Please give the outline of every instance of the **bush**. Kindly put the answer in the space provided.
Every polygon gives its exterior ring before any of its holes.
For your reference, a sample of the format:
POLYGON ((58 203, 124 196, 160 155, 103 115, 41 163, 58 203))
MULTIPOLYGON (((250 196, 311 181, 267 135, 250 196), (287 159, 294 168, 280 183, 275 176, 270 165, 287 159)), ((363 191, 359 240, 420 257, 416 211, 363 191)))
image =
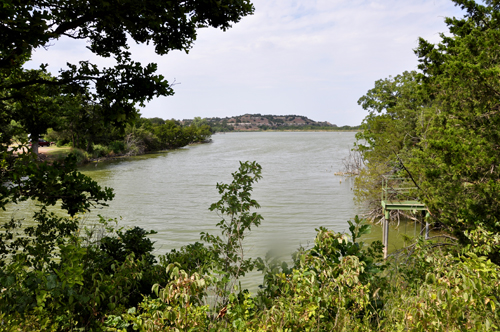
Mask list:
POLYGON ((202 275, 209 273, 214 261, 219 258, 215 256, 215 252, 210 248, 199 242, 194 242, 196 243, 184 246, 179 250, 174 249, 170 252, 160 257, 160 263, 164 268, 173 263, 177 264, 180 268, 189 274, 198 273, 202 275))
POLYGON ((74 148, 73 148, 71 152, 71 154, 75 155, 77 163, 80 164, 87 162, 90 158, 89 154, 85 151, 80 149, 74 148))
POLYGON ((120 154, 124 152, 125 150, 125 142, 123 141, 112 141, 108 148, 116 154, 120 154))
MULTIPOLYGON (((152 286, 156 283, 165 284, 168 280, 164 269, 154 264, 153 245, 146 235, 153 234, 138 227, 125 231, 105 227, 106 231, 87 230, 82 238, 77 235, 80 219, 62 218, 45 212, 37 214, 37 222, 41 225, 26 233, 32 237, 20 237, 10 244, 5 236, 0 238, 0 284, 2 288, 0 295, 0 330, 17 331, 19 327, 27 331, 101 330, 105 315, 121 314, 128 308, 136 306, 142 299, 143 295, 153 295, 152 286), (104 236, 95 237, 96 232, 104 236), (22 247, 24 251, 16 251, 22 247)), ((15 222, 8 226, 11 230, 17 226, 15 222)), ((107 226, 107 221, 101 220, 107 226)))
POLYGON ((386 291, 382 325, 396 331, 498 331, 500 327, 500 313, 498 309, 500 302, 498 295, 500 291, 500 267, 490 261, 485 257, 478 256, 471 252, 463 254, 456 250, 447 250, 438 245, 420 240, 411 254, 401 263, 393 263, 394 268, 388 276, 390 283, 386 291))
POLYGON ((110 153, 110 149, 108 147, 98 144, 97 145, 93 145, 93 150, 92 154, 93 158, 105 157, 106 156, 110 153))
POLYGON ((56 145, 57 147, 61 147, 68 146, 68 147, 72 146, 71 141, 67 139, 61 139, 56 141, 56 145))
MULTIPOLYGON (((188 330, 219 331, 345 331, 349 330, 370 331, 374 325, 373 320, 380 307, 377 302, 380 287, 387 285, 378 279, 379 272, 386 266, 379 263, 382 251, 379 241, 366 249, 362 242, 355 241, 358 236, 368 231, 369 227, 356 218, 356 222, 351 224, 351 239, 344 234, 334 233, 323 228, 319 229, 314 248, 299 253, 292 268, 284 267, 281 271, 273 270, 266 270, 266 289, 254 298, 245 290, 227 293, 210 271, 204 270, 206 254, 204 245, 198 243, 184 248, 179 252, 173 252, 167 257, 172 261, 180 261, 167 266, 168 280, 164 287, 154 286, 158 298, 146 297, 136 310, 132 310, 118 317, 110 317, 107 323, 111 329, 126 326, 145 331, 167 331, 188 330), (200 301, 211 287, 228 299, 218 304, 222 307, 211 308, 200 301), (193 253, 193 260, 188 256, 189 252, 193 253), (191 271, 183 271, 181 267, 185 267, 191 271)), ((212 261, 223 259, 226 254, 219 251, 220 257, 212 261)), ((214 251, 218 251, 216 241, 214 251)), ((227 275, 227 280, 235 276, 227 275)), ((228 272, 232 271, 230 266, 228 272)))

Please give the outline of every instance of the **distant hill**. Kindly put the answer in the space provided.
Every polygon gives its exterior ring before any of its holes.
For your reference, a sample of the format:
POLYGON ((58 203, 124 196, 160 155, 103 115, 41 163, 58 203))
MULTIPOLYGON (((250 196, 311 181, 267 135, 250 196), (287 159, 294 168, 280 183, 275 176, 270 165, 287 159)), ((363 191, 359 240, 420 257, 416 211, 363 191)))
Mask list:
MULTIPOLYGON (((359 126, 355 127, 347 126, 339 127, 326 121, 322 122, 318 122, 310 119, 305 116, 297 115, 273 115, 251 114, 244 114, 244 115, 222 118, 216 117, 202 119, 212 127, 215 132, 234 131, 250 131, 273 130, 355 130, 359 128, 359 126)), ((188 124, 194 120, 186 119, 182 121, 184 124, 188 124)))

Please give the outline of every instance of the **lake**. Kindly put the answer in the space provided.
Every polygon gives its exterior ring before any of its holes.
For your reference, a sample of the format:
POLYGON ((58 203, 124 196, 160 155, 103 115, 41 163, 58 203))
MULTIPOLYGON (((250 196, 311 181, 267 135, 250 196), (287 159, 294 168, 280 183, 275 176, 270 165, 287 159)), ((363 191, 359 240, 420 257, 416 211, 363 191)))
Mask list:
MULTIPOLYGON (((200 232, 219 233, 215 225, 220 219, 216 212, 209 212, 208 207, 219 199, 215 183, 222 182, 227 183, 232 180, 231 174, 239 168, 239 161, 257 161, 262 167, 263 178, 254 187, 252 196, 262 206, 258 211, 264 218, 260 227, 251 230, 245 242, 248 255, 253 257, 262 256, 271 248, 290 253, 301 245, 307 247, 315 240, 316 228, 323 226, 340 233, 348 231, 347 221, 361 212, 353 200, 353 179, 334 175, 343 168, 342 159, 347 156, 355 140, 355 132, 248 132, 213 135, 213 143, 194 145, 175 150, 91 164, 81 167, 81 171, 95 180, 101 185, 114 188, 116 196, 109 206, 94 211, 84 218, 91 221, 99 214, 107 218, 119 218, 121 226, 129 227, 138 226, 159 232, 151 237, 155 242, 156 254, 163 254, 168 251, 200 240, 200 232)), ((0 213, 0 221, 5 221, 13 216, 17 218, 29 217, 35 203, 26 202, 0 213)), ((375 225, 371 234, 364 237, 365 241, 382 240, 381 228, 375 225)), ((252 289, 262 280, 260 274, 256 273, 243 283, 252 289)), ((391 248, 401 247, 402 242, 393 228, 390 240, 391 248)), ((404 224, 399 230, 413 229, 413 224, 404 224)))
POLYGON ((352 180, 333 175, 342 169, 342 160, 353 146, 355 132, 252 132, 213 135, 213 143, 196 145, 162 153, 145 155, 127 159, 86 166, 80 170, 105 186, 114 187, 116 196, 109 206, 97 212, 106 217, 122 217, 121 224, 127 226, 137 226, 158 231, 153 237, 159 254, 199 240, 199 233, 203 231, 216 232, 215 224, 220 220, 216 213, 208 210, 209 206, 220 198, 216 188, 216 182, 229 183, 232 179, 231 174, 239 168, 239 161, 257 161, 262 167, 263 178, 254 187, 252 196, 262 206, 258 211, 264 218, 261 227, 252 230, 247 240, 251 256, 262 255, 271 247, 296 248, 300 245, 306 245, 314 240, 316 227, 323 226, 339 232, 347 230, 347 220, 354 217, 357 212, 353 199, 352 180))

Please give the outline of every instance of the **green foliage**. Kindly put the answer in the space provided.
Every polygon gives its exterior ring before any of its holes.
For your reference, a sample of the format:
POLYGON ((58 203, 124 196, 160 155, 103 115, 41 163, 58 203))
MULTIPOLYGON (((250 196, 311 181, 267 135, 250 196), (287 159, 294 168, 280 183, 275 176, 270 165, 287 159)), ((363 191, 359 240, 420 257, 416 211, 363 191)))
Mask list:
POLYGON ((190 275, 180 269, 174 264, 170 264, 166 269, 169 281, 164 288, 156 285, 152 288, 157 298, 153 299, 147 298, 139 305, 138 310, 132 308, 126 313, 121 316, 109 316, 106 325, 113 331, 125 331, 125 328, 132 326, 135 330, 144 331, 168 331, 193 330, 208 331, 210 321, 207 314, 209 309, 208 305, 196 305, 199 301, 199 296, 206 287, 206 281, 196 273, 190 275))
POLYGON ((125 231, 119 230, 116 231, 116 236, 111 237, 107 236, 100 239, 100 248, 99 253, 103 254, 106 258, 101 258, 102 262, 102 269, 110 266, 107 261, 111 262, 115 261, 120 262, 124 262, 127 256, 134 254, 135 257, 142 257, 148 264, 153 265, 155 261, 154 257, 151 253, 154 249, 153 242, 146 236, 157 233, 154 231, 148 231, 136 226, 125 231))
POLYGON ((136 155, 148 152, 182 147, 193 143, 208 142, 211 136, 211 128, 202 121, 194 122, 187 126, 173 120, 165 121, 159 118, 152 119, 137 118, 133 124, 128 124, 123 131, 105 126, 102 121, 102 107, 85 102, 82 107, 71 110, 66 110, 65 116, 60 120, 64 122, 64 130, 57 131, 50 129, 48 135, 51 141, 57 141, 58 146, 72 142, 72 146, 82 148, 73 150, 76 155, 79 164, 87 161, 92 158, 107 157, 113 155, 136 155))
POLYGON ((77 165, 78 164, 83 164, 87 162, 90 158, 89 154, 86 151, 79 149, 76 148, 71 150, 71 155, 73 155, 75 157, 77 165))
POLYGON ((2 166, 0 170, 0 182, 11 184, 6 186, 0 186, 1 199, 0 206, 3 210, 8 202, 15 203, 33 198, 46 205, 54 205, 60 200, 62 209, 67 211, 70 215, 74 215, 78 212, 87 212, 94 204, 107 205, 103 203, 113 198, 114 194, 110 188, 101 188, 97 183, 86 176, 76 171, 77 157, 72 153, 62 162, 56 162, 51 165, 44 163, 37 163, 32 154, 25 154, 15 158, 9 157, 9 151, 5 151, 3 155, 2 166))
MULTIPOLYGON (((405 168, 410 160, 420 148, 419 144, 426 136, 428 120, 432 111, 431 104, 425 93, 421 93, 421 85, 418 80, 419 75, 415 72, 404 72, 403 74, 376 81, 373 89, 369 90, 367 94, 359 99, 357 103, 370 113, 363 121, 360 132, 356 134, 356 143, 355 148, 361 155, 365 161, 365 166, 355 181, 355 192, 357 201, 367 205, 368 215, 372 221, 383 216, 380 202, 382 183, 382 176, 395 174, 404 177, 410 177, 405 168)), ((418 193, 408 193, 407 199, 420 199, 418 193)))
MULTIPOLYGON (((144 1, 140 4, 130 0, 111 3, 99 0, 94 0, 86 4, 76 1, 63 2, 55 1, 34 1, 29 3, 3 2, 1 23, 4 29, 0 43, 0 101, 24 101, 26 96, 36 100, 44 94, 32 90, 39 89, 61 89, 59 96, 75 96, 82 93, 87 94, 89 100, 97 101, 104 110, 102 121, 122 126, 137 116, 136 104, 141 105, 155 97, 173 95, 173 88, 162 76, 156 73, 157 65, 153 63, 144 65, 133 61, 128 50, 130 41, 154 44, 156 53, 162 56, 173 50, 189 51, 197 35, 196 30, 201 27, 213 27, 225 30, 245 16, 253 13, 253 5, 248 1, 225 0, 218 2, 191 1, 182 4, 166 2, 144 1), (100 57, 112 57, 115 61, 115 65, 108 68, 102 68, 88 61, 81 61, 77 64, 67 64, 67 68, 60 69, 58 77, 46 78, 46 65, 42 65, 39 70, 26 70, 22 68, 35 49, 49 45, 64 37, 88 40, 88 50, 100 57)), ((49 117, 55 113, 50 114, 49 108, 43 107, 49 117)), ((1 103, 2 112, 9 110, 1 103)))
POLYGON ((485 257, 469 253, 462 255, 440 248, 436 249, 428 243, 421 241, 417 245, 412 254, 406 257, 404 262, 392 266, 398 269, 393 269, 388 276, 390 280, 390 286, 385 293, 387 299, 384 311, 383 325, 390 327, 395 331, 461 331, 465 330, 478 331, 491 331, 500 329, 500 316, 498 312, 500 283, 500 268, 485 257))
POLYGON ((125 143, 122 141, 114 141, 110 143, 109 148, 109 149, 114 152, 112 153, 119 154, 125 151, 125 143))
POLYGON ((466 252, 470 252, 479 255, 484 255, 496 258, 495 260, 498 261, 498 256, 500 253, 500 234, 491 232, 486 229, 481 225, 477 225, 476 229, 469 231, 465 231, 464 234, 468 240, 468 244, 466 247, 466 252))
POLYGON ((214 282, 216 289, 216 301, 226 305, 230 293, 233 292, 236 281, 254 268, 254 260, 245 256, 243 241, 248 231, 253 227, 258 227, 263 219, 261 215, 255 212, 251 213, 251 209, 260 208, 259 204, 251 198, 251 193, 254 183, 261 179, 261 166, 255 162, 240 162, 240 166, 237 172, 232 173, 233 181, 229 184, 218 183, 217 188, 221 197, 219 201, 211 205, 210 211, 217 211, 222 220, 216 225, 221 229, 221 236, 213 235, 203 232, 201 234, 201 239, 210 244, 214 259, 212 267, 214 272, 220 276, 214 282))
POLYGON ((152 242, 146 236, 153 233, 136 228, 125 231, 117 230, 107 226, 109 222, 101 220, 106 230, 96 232, 95 228, 87 230, 82 238, 77 237, 75 227, 79 226, 78 219, 70 219, 57 217, 52 214, 40 213, 37 219, 41 225, 25 231, 31 237, 17 238, 8 255, 2 255, 0 270, 0 284, 3 290, 0 294, 0 311, 4 316, 4 322, 9 322, 11 327, 27 324, 29 330, 65 330, 77 328, 99 329, 104 315, 121 312, 126 308, 137 305, 142 299, 143 294, 152 294, 153 283, 166 281, 166 275, 154 262, 152 242), (108 235, 95 238, 96 233, 108 235), (32 324, 26 323, 32 319, 32 324))
POLYGON ((194 242, 196 243, 184 246, 179 250, 174 249, 170 252, 160 257, 160 265, 166 267, 170 264, 174 263, 178 265, 180 269, 189 274, 197 273, 201 275, 205 275, 211 272, 213 262, 218 260, 214 251, 210 248, 199 242, 194 242))
POLYGON ((191 143, 206 141, 211 135, 211 131, 209 126, 205 124, 201 120, 192 122, 189 126, 182 126, 174 120, 167 120, 164 124, 155 126, 153 128, 155 134, 158 138, 162 149, 182 147, 191 143))
MULTIPOLYGON (((356 256, 364 265, 364 271, 360 277, 364 283, 368 281, 373 283, 376 276, 385 269, 385 265, 381 263, 381 259, 382 245, 380 241, 376 241, 366 248, 363 242, 357 241, 359 237, 370 232, 370 226, 366 224, 356 216, 354 222, 348 221, 351 238, 344 234, 336 233, 330 231, 323 227, 318 228, 314 247, 308 250, 300 249, 294 256, 294 265, 290 269, 285 262, 281 262, 274 259, 270 260, 269 256, 264 260, 259 257, 257 266, 264 274, 264 285, 262 294, 269 299, 279 294, 280 288, 272 282, 279 273, 290 274, 292 270, 305 264, 307 265, 307 261, 300 261, 304 257, 314 257, 321 260, 322 264, 333 266, 338 265, 344 256, 356 256)), ((314 268, 316 273, 321 273, 323 267, 314 268)))
MULTIPOLYGON (((222 198, 209 208, 220 213, 220 236, 202 233, 202 237, 209 245, 196 242, 162 256, 158 265, 153 254, 153 242, 146 237, 152 233, 137 227, 125 230, 113 228, 111 220, 100 219, 100 224, 84 228, 82 234, 75 233, 79 220, 58 217, 43 210, 36 215, 38 226, 25 229, 25 237, 3 238, 3 253, 0 257, 0 317, 3 331, 20 329, 47 331, 75 330, 152 331, 198 330, 203 331, 364 331, 382 330, 415 331, 470 330, 474 331, 497 330, 500 326, 499 304, 500 268, 482 255, 497 250, 499 237, 479 228, 466 234, 473 245, 464 248, 420 240, 395 260, 388 262, 382 261, 382 244, 378 241, 368 246, 359 240, 371 230, 358 216, 348 222, 350 235, 333 232, 325 228, 319 228, 312 249, 300 249, 294 254, 291 266, 270 255, 263 259, 251 260, 244 255, 243 240, 251 228, 259 225, 263 217, 251 211, 259 205, 250 196, 254 183, 261 178, 261 168, 257 163, 245 162, 240 167, 229 184, 216 184, 222 198), (233 288, 239 278, 256 267, 264 273, 263 287, 255 297, 241 287, 233 288), (216 302, 208 306, 207 301, 215 298, 216 302)), ((20 223, 13 221, 4 226, 10 235, 20 223)))
POLYGON ((97 144, 98 145, 93 145, 93 151, 92 156, 95 158, 103 157, 108 155, 110 153, 110 149, 108 147, 97 144))
MULTIPOLYGON (((48 83, 47 85, 41 84, 32 84, 17 90, 13 93, 9 90, 5 91, 4 83, 19 78, 15 74, 6 80, 1 74, 2 69, 0 64, 0 96, 11 95, 11 97, 0 98, 0 107, 4 116, 9 120, 14 122, 23 129, 23 131, 30 135, 30 139, 33 143, 32 148, 36 154, 38 150, 38 140, 42 135, 46 134, 49 128, 58 128, 61 124, 61 117, 63 109, 72 107, 72 98, 63 93, 60 87, 53 84, 54 78, 43 69, 39 70, 27 70, 26 75, 30 77, 36 76, 48 83)), ((7 128, 0 128, 0 131, 8 144, 15 133, 7 128)))
MULTIPOLYGON (((430 124, 429 135, 422 145, 422 153, 418 154, 415 161, 415 165, 426 165, 420 170, 423 178, 421 186, 425 194, 425 201, 433 215, 450 228, 463 244, 469 242, 464 233, 480 226, 486 230, 495 233, 500 233, 500 202, 499 198, 500 186, 498 165, 500 161, 498 151, 500 116, 497 109, 500 87, 498 79, 500 46, 496 42, 500 36, 500 13, 497 2, 487 0, 484 5, 470 1, 456 0, 456 4, 466 11, 465 17, 445 19, 449 29, 449 35, 441 35, 441 43, 433 45, 421 39, 417 52, 421 63, 419 67, 425 74, 424 85, 429 94, 439 103, 439 108, 430 124)), ((495 261, 500 262, 498 254, 495 261)))
MULTIPOLYGON (((388 286, 376 276, 386 267, 380 263, 381 253, 381 246, 378 242, 365 249, 362 242, 356 242, 358 237, 368 232, 369 227, 356 218, 350 228, 352 241, 345 234, 337 234, 322 228, 318 232, 314 248, 296 254, 295 265, 291 269, 282 264, 282 270, 266 270, 266 289, 256 297, 252 297, 247 290, 229 294, 226 305, 211 319, 209 308, 198 301, 205 293, 211 278, 203 278, 197 273, 187 273, 181 270, 179 264, 171 264, 166 268, 172 281, 163 288, 155 285, 155 290, 160 290, 159 299, 145 298, 139 307, 139 311, 132 310, 120 317, 112 317, 108 322, 108 327, 131 326, 141 331, 175 330, 179 329, 213 331, 275 331, 348 330, 369 331, 374 325, 372 318, 377 316, 381 306, 372 294, 380 297, 382 293, 378 288, 388 286)), ((265 262, 260 258, 259 265, 265 262)))
MULTIPOLYGON (((464 18, 446 18, 449 34, 441 34, 441 42, 435 46, 421 38, 416 53, 419 58, 421 74, 405 73, 392 79, 376 81, 374 88, 358 102, 370 112, 363 124, 363 132, 357 134, 357 148, 366 160, 366 168, 356 182, 356 193, 360 201, 370 201, 372 207, 376 210, 380 188, 380 175, 394 174, 411 177, 419 189, 408 194, 408 199, 417 199, 426 204, 434 221, 442 225, 464 245, 471 244, 471 239, 466 235, 480 227, 488 234, 500 234, 500 203, 499 158, 498 149, 500 118, 498 111, 499 75, 498 56, 500 49, 496 42, 500 36, 500 12, 497 3, 491 0, 481 4, 468 0, 454 0, 456 4, 466 11, 464 18)), ((488 256, 496 262, 500 262, 498 251, 491 251, 488 256)), ((380 206, 378 212, 371 216, 380 215, 380 206)))
POLYGON ((46 208, 42 206, 42 209, 34 214, 35 226, 30 226, 23 229, 20 233, 21 221, 13 219, 1 227, 5 230, 0 235, 0 266, 7 265, 11 258, 18 255, 18 259, 22 260, 27 267, 37 269, 41 269, 45 266, 54 264, 53 260, 56 256, 55 250, 59 245, 63 244, 66 238, 74 233, 78 228, 78 222, 72 219, 58 217, 53 213, 47 212, 46 208))

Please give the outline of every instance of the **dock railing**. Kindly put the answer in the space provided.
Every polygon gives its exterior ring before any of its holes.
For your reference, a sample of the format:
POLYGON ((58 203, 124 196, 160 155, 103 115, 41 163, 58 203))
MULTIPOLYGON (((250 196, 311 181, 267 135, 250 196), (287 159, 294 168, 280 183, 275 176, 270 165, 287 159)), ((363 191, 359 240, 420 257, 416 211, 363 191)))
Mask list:
MULTIPOLYGON (((418 211, 428 211, 425 205, 417 200, 411 198, 409 195, 412 191, 417 189, 411 181, 408 178, 391 176, 383 176, 382 183, 381 203, 384 215, 383 226, 383 234, 384 258, 387 258, 388 254, 389 222, 391 210, 413 211, 415 213, 418 211)), ((426 221, 425 230, 425 238, 428 239, 429 225, 426 221)), ((425 214, 427 218, 428 213, 425 214)))
POLYGON ((409 194, 413 190, 417 189, 414 184, 410 182, 408 178, 392 176, 383 176, 382 181, 382 191, 381 195, 382 201, 395 200, 401 200, 401 196, 404 194, 409 194))

